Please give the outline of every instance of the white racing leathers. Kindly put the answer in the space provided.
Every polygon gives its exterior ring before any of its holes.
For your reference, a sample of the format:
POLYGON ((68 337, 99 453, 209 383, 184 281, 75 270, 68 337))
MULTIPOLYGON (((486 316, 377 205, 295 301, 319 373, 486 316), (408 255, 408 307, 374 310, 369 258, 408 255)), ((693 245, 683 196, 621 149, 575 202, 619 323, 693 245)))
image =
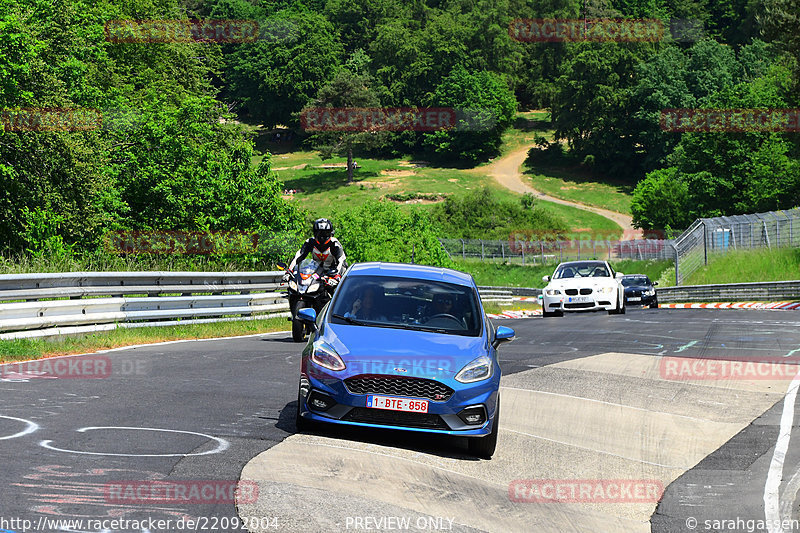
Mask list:
POLYGON ((312 254, 313 259, 321 265, 321 273, 327 274, 331 269, 335 269, 336 273, 340 275, 344 274, 346 267, 346 258, 344 250, 340 242, 335 238, 331 237, 329 241, 321 245, 313 238, 307 239, 303 244, 294 257, 289 266, 289 270, 294 272, 297 265, 310 254, 312 254))

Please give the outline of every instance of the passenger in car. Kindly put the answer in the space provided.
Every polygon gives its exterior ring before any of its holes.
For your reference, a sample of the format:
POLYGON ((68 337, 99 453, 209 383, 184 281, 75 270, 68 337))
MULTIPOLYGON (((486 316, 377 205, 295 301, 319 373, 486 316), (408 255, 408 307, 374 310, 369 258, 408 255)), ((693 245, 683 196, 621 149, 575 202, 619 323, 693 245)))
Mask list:
POLYGON ((387 321, 386 316, 382 314, 383 306, 383 299, 384 295, 381 287, 374 285, 367 285, 362 288, 358 298, 353 303, 351 311, 345 314, 345 316, 359 319, 379 321, 387 321))

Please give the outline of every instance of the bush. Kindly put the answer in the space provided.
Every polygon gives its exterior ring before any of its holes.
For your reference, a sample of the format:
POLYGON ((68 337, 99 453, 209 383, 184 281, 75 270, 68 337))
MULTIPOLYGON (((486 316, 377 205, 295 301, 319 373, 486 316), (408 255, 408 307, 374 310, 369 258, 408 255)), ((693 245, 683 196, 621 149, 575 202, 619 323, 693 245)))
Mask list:
POLYGON ((434 208, 433 219, 441 229, 444 236, 450 238, 487 239, 507 239, 513 232, 529 230, 539 231, 544 230, 564 230, 568 229, 564 221, 550 213, 534 208, 533 197, 524 197, 518 202, 500 199, 488 186, 464 194, 449 196, 445 201, 434 208))
POLYGON ((336 229, 336 236, 342 242, 349 263, 370 261, 411 262, 413 251, 415 263, 443 267, 453 267, 452 262, 438 240, 439 236, 434 225, 425 213, 418 209, 410 210, 404 209, 389 201, 372 201, 363 205, 334 213, 333 218, 336 229))

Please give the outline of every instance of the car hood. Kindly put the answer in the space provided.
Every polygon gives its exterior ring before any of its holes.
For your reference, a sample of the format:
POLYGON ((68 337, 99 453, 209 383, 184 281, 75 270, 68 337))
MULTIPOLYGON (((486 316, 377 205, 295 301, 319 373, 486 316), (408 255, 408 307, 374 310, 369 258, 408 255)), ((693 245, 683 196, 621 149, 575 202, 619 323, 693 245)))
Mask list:
POLYGON ((627 291, 629 290, 644 291, 648 290, 652 287, 645 285, 632 285, 625 287, 626 292, 627 291))
POLYGON ((452 376, 462 369, 465 365, 479 356, 487 354, 487 342, 483 336, 475 337, 399 329, 328 323, 321 339, 335 349, 347 366, 351 375, 359 373, 392 375, 416 377, 452 376))
POLYGON ((606 277, 600 277, 596 278, 588 277, 582 278, 569 278, 553 280, 548 284, 548 288, 562 288, 567 289, 572 288, 597 287, 614 286, 618 283, 614 278, 606 277))

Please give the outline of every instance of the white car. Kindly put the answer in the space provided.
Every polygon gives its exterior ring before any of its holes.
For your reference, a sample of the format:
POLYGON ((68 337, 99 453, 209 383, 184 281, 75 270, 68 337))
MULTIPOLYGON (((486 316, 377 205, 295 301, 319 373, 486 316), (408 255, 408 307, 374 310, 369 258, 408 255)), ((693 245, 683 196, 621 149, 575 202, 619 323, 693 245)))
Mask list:
POLYGON ((620 281, 623 274, 614 272, 608 261, 573 261, 559 264, 552 276, 544 276, 543 281, 548 282, 542 293, 543 316, 562 316, 565 311, 607 310, 609 314, 625 314, 624 289, 620 281))

